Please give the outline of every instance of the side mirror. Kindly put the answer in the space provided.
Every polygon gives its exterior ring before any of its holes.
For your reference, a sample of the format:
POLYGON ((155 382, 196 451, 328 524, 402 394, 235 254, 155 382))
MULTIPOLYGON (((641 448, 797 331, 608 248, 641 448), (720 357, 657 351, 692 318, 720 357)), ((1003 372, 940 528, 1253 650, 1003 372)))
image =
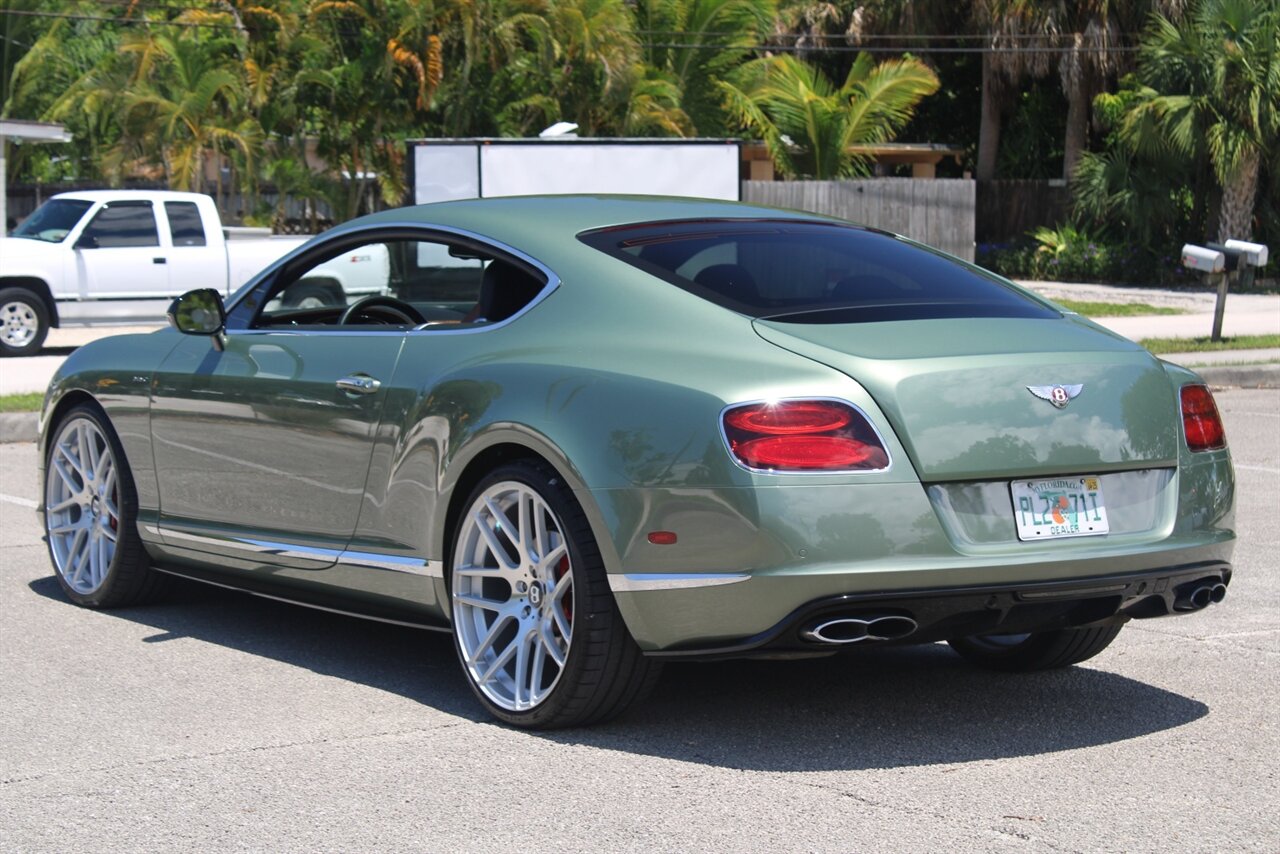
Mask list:
POLYGON ((76 249, 95 249, 99 247, 97 238, 86 232, 80 235, 76 241, 74 247, 76 249))
POLYGON ((225 310, 221 295, 216 289, 204 288, 190 291, 176 298, 169 307, 167 314, 170 325, 184 334, 213 336, 215 348, 221 351, 223 342, 222 334, 225 327, 225 310))

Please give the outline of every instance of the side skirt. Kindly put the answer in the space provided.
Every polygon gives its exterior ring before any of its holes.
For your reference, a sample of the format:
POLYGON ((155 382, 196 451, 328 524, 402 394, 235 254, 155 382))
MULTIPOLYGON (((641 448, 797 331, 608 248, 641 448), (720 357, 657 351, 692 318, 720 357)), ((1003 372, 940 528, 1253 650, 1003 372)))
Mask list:
POLYGON ((336 614, 413 628, 451 633, 452 629, 448 624, 428 618, 408 610, 368 603, 365 609, 353 609, 350 600, 316 594, 304 596, 282 596, 279 590, 249 581, 245 584, 239 577, 236 584, 229 582, 226 577, 214 572, 188 567, 178 568, 155 565, 152 569, 174 576, 289 604, 297 605, 336 614))

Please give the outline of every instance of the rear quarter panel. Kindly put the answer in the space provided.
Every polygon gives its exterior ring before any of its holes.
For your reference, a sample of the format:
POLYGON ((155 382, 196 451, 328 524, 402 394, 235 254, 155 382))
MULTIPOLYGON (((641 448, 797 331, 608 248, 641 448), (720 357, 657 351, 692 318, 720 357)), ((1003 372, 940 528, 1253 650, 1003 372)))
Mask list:
MULTIPOLYGON (((580 496, 610 570, 619 572, 642 524, 663 511, 645 503, 659 495, 679 506, 713 504, 744 521, 741 528, 721 528, 715 537, 718 547, 742 549, 744 533, 759 517, 755 487, 815 479, 754 474, 734 465, 718 427, 721 410, 730 403, 790 396, 841 397, 861 406, 881 428, 886 422, 860 385, 837 371, 769 344, 755 335, 748 320, 642 275, 602 255, 600 264, 577 264, 572 280, 507 327, 472 333, 412 332, 390 390, 356 538, 357 545, 400 549, 436 560, 448 560, 448 507, 469 465, 489 449, 509 443, 547 458, 580 496), (724 508, 726 494, 743 506, 724 508)), ((895 465, 885 473, 819 477, 825 482, 919 482, 892 434, 885 436, 895 465)))

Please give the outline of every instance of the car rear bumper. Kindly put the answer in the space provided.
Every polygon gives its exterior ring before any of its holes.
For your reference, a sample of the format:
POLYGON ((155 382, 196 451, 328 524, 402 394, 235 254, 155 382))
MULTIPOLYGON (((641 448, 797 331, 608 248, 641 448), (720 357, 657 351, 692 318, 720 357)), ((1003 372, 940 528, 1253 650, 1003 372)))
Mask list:
POLYGON ((1156 570, 1075 580, 975 586, 943 589, 843 594, 808 601, 767 629, 750 636, 648 651, 649 656, 676 659, 727 658, 790 652, 822 653, 874 643, 915 644, 979 634, 1031 632, 1081 626, 1118 619, 1142 619, 1193 612, 1223 600, 1233 572, 1228 563, 1209 562, 1156 570))
POLYGON ((740 655, 770 647, 823 651, 832 647, 797 640, 806 620, 842 610, 905 615, 917 623, 916 629, 896 642, 927 642, 971 634, 1026 631, 1090 623, 1119 616, 1141 618, 1181 613, 1173 604, 1181 586, 1200 580, 1228 584, 1234 537, 1223 532, 1216 538, 1168 539, 1158 546, 1114 552, 1099 549, 1087 558, 1077 552, 1068 560, 1038 559, 914 559, 834 565, 796 566, 722 573, 609 575, 611 586, 628 627, 645 653, 696 656, 740 655))

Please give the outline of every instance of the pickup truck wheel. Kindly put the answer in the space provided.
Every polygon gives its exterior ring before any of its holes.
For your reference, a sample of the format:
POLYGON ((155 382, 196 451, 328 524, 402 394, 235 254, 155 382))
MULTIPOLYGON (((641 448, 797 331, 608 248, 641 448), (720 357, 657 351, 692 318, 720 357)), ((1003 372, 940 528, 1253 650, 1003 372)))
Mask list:
POLYGON ((311 309, 334 307, 340 306, 346 303, 335 294, 341 293, 341 286, 329 279, 325 279, 312 283, 304 281, 296 283, 287 288, 282 300, 283 304, 286 308, 311 309))
POLYGON ((48 311, 42 299, 34 293, 24 288, 0 288, 0 354, 7 356, 22 356, 33 355, 39 351, 47 335, 49 327, 48 311))

